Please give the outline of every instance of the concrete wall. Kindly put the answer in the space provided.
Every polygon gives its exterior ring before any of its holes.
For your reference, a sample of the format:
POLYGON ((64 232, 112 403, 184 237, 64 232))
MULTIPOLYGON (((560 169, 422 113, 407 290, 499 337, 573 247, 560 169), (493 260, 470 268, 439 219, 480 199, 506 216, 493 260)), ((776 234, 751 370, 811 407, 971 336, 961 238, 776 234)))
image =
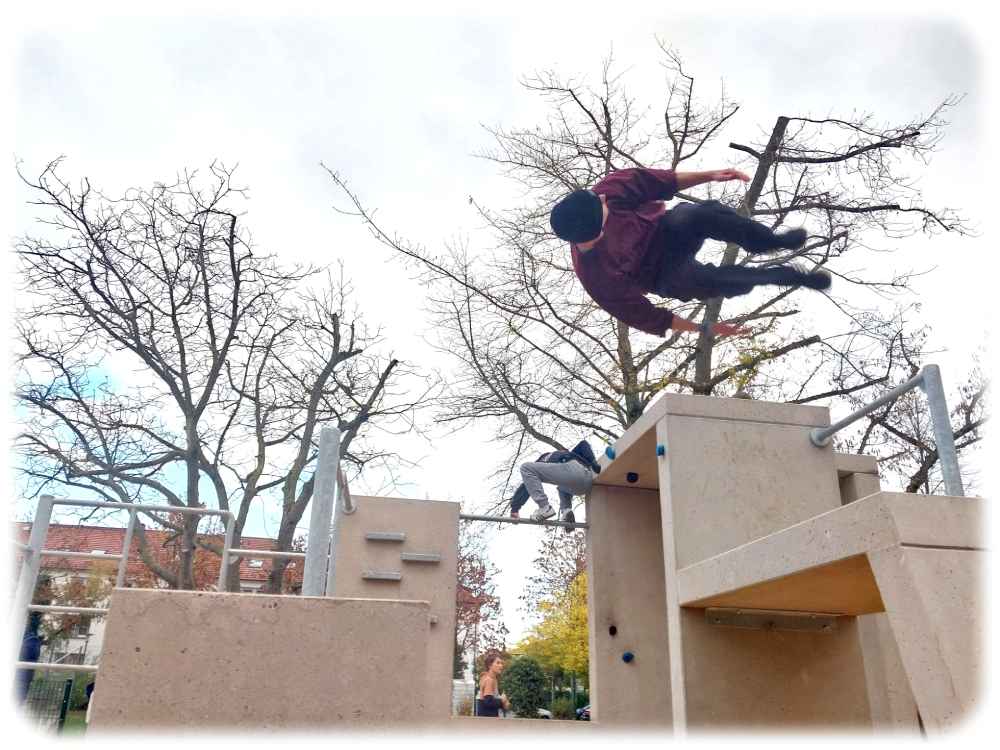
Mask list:
POLYGON ((427 692, 419 679, 428 672, 429 605, 425 602, 383 601, 117 588, 112 596, 104 651, 93 697, 90 732, 118 729, 236 728, 250 730, 338 726, 362 728, 420 721, 427 715, 427 692))
MULTIPOLYGON (((665 544, 666 575, 683 568, 841 506, 840 486, 833 450, 815 448, 808 439, 811 428, 829 423, 826 408, 678 396, 666 399, 664 414, 657 426, 657 443, 666 447, 659 473, 663 516, 668 516, 675 547, 673 561, 665 544)), ((683 691, 675 691, 674 705, 683 704, 685 725, 697 729, 736 726, 774 727, 811 726, 870 727, 864 664, 856 623, 849 617, 832 633, 747 630, 709 625, 701 609, 679 611, 680 628, 671 635, 673 651, 681 655, 680 669, 674 668, 674 678, 683 675, 683 691)), ((668 607, 679 607, 671 598, 668 585, 668 607)))
POLYGON ((454 645, 459 503, 361 496, 354 498, 358 509, 351 515, 337 514, 334 532, 335 579, 332 594, 339 597, 420 600, 430 602, 429 617, 436 621, 430 625, 427 662, 428 694, 425 699, 430 715, 443 719, 451 715, 451 699, 454 645), (365 535, 380 532, 405 533, 405 541, 370 541, 365 535), (400 573, 401 581, 390 581, 364 579, 365 571, 400 573), (440 555, 439 562, 410 562, 402 560, 405 554, 440 555))
POLYGON ((595 486, 587 500, 587 520, 590 681, 592 720, 606 726, 637 727, 669 727, 672 722, 670 699, 670 666, 667 643, 667 627, 658 493, 650 490, 595 486), (631 651, 636 657, 628 664, 621 659, 625 651, 631 651))
MULTIPOLYGON (((878 732, 892 732, 918 736, 920 731, 917 707, 887 614, 881 613, 860 615, 857 619, 858 632, 864 658, 869 705, 873 729, 878 732)), ((835 454, 835 462, 838 472, 841 502, 846 505, 881 491, 877 460, 873 457, 850 454, 835 454)))

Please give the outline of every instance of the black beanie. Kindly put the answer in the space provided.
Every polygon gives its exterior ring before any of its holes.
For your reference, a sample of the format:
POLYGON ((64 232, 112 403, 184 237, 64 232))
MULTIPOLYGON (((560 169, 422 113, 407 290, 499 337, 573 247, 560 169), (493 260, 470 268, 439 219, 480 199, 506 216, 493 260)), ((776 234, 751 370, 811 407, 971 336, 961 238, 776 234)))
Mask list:
POLYGON ((600 234, 603 222, 603 208, 600 198, 594 193, 588 190, 575 190, 556 204, 550 213, 550 221, 553 231, 560 239, 573 243, 581 243, 593 240, 600 234))

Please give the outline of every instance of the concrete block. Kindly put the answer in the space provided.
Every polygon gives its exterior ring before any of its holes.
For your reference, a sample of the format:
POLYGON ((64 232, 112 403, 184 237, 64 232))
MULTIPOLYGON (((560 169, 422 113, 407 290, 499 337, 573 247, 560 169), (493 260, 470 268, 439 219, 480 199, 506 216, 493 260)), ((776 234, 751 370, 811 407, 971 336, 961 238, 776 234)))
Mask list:
POLYGON ((138 589, 114 589, 89 732, 162 728, 272 730, 317 727, 373 728, 448 717, 429 713, 426 679, 428 673, 429 603, 138 589))

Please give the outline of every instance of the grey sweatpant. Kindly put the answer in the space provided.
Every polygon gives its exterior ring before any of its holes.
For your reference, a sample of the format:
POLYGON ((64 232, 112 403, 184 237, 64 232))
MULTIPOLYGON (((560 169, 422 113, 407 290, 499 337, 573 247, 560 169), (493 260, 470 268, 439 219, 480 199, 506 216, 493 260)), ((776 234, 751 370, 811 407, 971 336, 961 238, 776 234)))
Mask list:
POLYGON ((520 471, 524 485, 530 495, 541 508, 550 504, 543 488, 543 483, 556 485, 560 501, 560 510, 572 508, 572 499, 574 495, 585 495, 590 491, 593 479, 592 471, 576 460, 561 463, 530 462, 520 465, 520 471))

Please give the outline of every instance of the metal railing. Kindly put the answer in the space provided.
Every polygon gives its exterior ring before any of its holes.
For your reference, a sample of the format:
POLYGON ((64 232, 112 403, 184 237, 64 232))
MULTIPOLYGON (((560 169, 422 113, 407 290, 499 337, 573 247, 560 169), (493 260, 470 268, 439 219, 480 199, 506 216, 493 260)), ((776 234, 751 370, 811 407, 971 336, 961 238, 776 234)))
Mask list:
POLYGON ((587 523, 568 522, 543 520, 535 520, 528 518, 515 518, 507 516, 495 516, 468 514, 460 514, 459 519, 465 521, 481 521, 499 523, 521 524, 528 525, 535 525, 573 529, 585 529, 589 528, 587 523))
POLYGON ((907 392, 918 388, 922 389, 927 399, 935 441, 946 491, 949 496, 964 496, 964 489, 939 367, 933 364, 925 366, 912 378, 887 392, 874 401, 828 427, 812 429, 809 440, 817 447, 826 447, 835 433, 883 406, 894 401, 907 392))
MULTIPOLYGON (((178 506, 140 505, 116 502, 68 499, 44 495, 39 499, 27 546, 16 542, 24 557, 12 606, 14 653, 18 655, 31 611, 58 614, 85 614, 93 616, 105 616, 108 608, 47 605, 35 605, 31 602, 37 583, 42 557, 97 559, 118 562, 115 587, 124 585, 129 553, 138 513, 177 513, 189 515, 214 515, 226 518, 229 530, 234 515, 229 511, 178 506), (129 512, 129 518, 120 554, 107 554, 66 550, 46 549, 44 545, 50 526, 54 506, 104 508, 129 512)), ((50 662, 16 662, 15 667, 41 670, 54 669, 73 671, 97 671, 97 665, 66 665, 50 662)), ((228 535, 223 551, 220 573, 220 589, 224 586, 231 534, 228 535)))
MULTIPOLYGON (((167 506, 56 498, 50 495, 40 496, 27 544, 12 539, 12 544, 24 556, 11 609, 14 622, 15 655, 19 655, 30 612, 53 614, 81 614, 93 616, 106 616, 108 608, 31 604, 43 557, 97 559, 118 562, 115 587, 123 586, 138 513, 176 513, 192 515, 218 516, 226 521, 217 589, 224 592, 231 558, 305 560, 303 594, 321 596, 332 592, 333 565, 332 560, 330 517, 335 494, 343 497, 343 502, 337 505, 339 512, 353 513, 356 509, 345 478, 339 466, 340 432, 335 428, 324 428, 321 433, 319 462, 317 466, 308 544, 305 552, 258 550, 232 547, 236 517, 231 511, 181 506, 167 506), (120 555, 44 548, 55 506, 103 508, 128 512, 129 516, 120 555)), ((39 670, 53 669, 82 672, 97 672, 98 664, 66 665, 50 662, 15 662, 15 668, 39 670)))

